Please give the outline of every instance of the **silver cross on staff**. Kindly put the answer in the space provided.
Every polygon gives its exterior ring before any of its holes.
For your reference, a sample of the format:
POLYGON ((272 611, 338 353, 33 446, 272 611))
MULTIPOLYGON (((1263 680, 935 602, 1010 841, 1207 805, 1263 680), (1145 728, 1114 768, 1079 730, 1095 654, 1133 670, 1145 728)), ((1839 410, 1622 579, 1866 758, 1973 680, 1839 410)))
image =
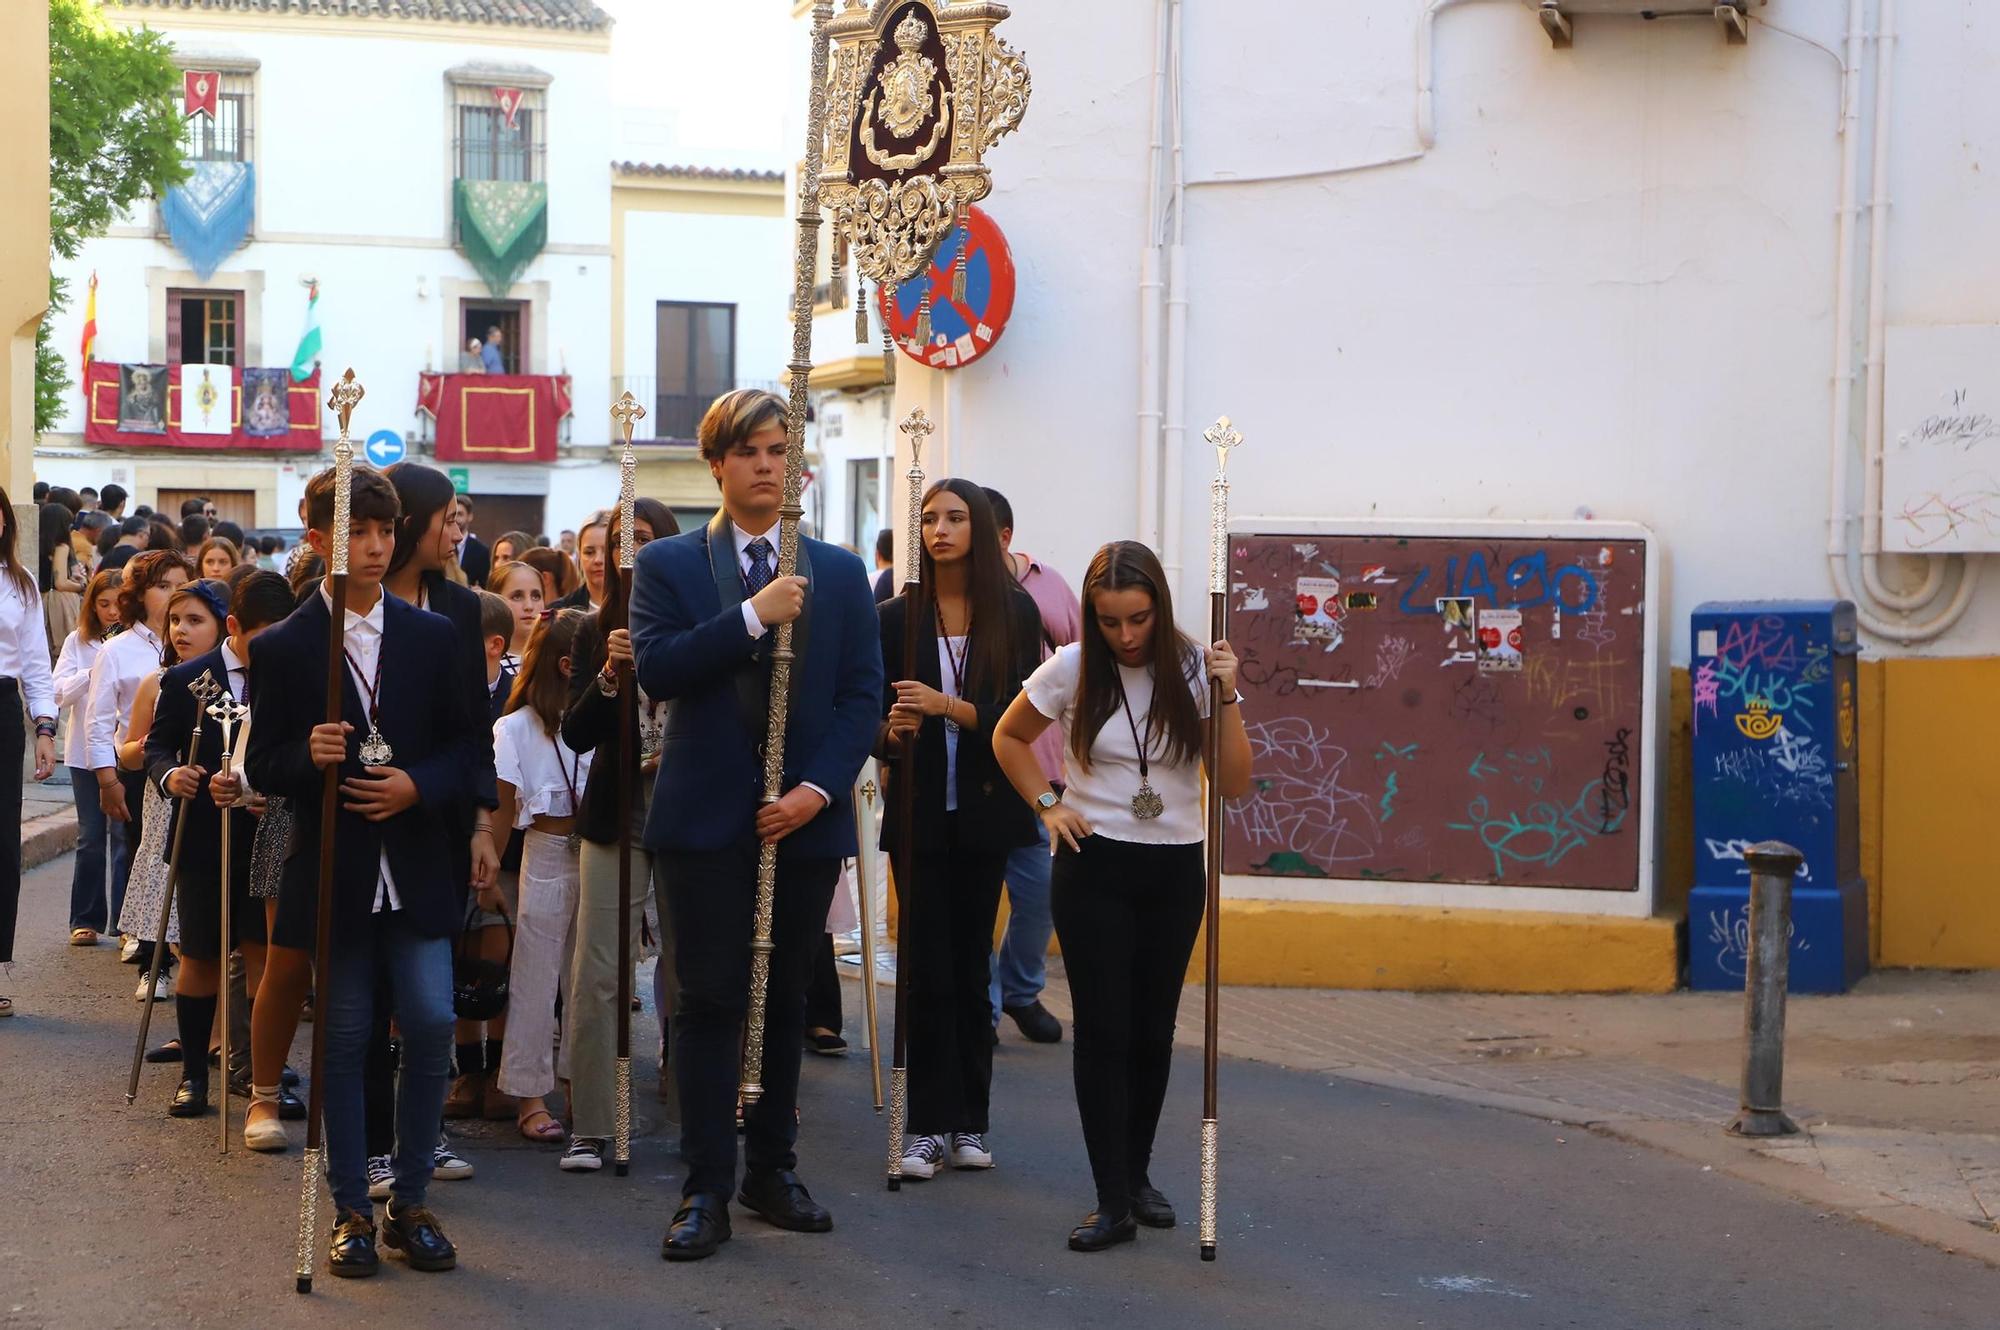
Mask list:
POLYGON ((189 683, 189 690, 196 700, 198 707, 208 714, 213 714, 211 708, 216 699, 226 692, 222 685, 215 679, 212 672, 206 670, 197 678, 189 683))
POLYGON ((1217 449, 1218 472, 1226 472, 1228 451, 1240 445, 1244 442, 1242 434, 1235 429, 1229 417, 1223 415, 1202 436, 1217 449))
POLYGON ((610 413, 623 432, 623 449, 620 464, 619 533, 618 565, 621 571, 629 575, 635 564, 634 506, 636 499, 636 456, 633 450, 632 440, 635 423, 647 417, 644 406, 627 389, 611 407, 610 413))
POLYGON ((1223 415, 1202 436, 1215 447, 1217 455, 1217 471, 1211 484, 1210 592, 1212 596, 1226 595, 1229 589, 1227 551, 1227 540, 1229 484, 1226 470, 1229 452, 1243 443, 1243 436, 1234 427, 1229 417, 1223 415))
POLYGON ((214 685, 214 693, 206 709, 207 714, 217 722, 222 737, 222 750, 226 759, 233 751, 233 742, 235 731, 249 712, 249 708, 237 700, 219 683, 214 685))

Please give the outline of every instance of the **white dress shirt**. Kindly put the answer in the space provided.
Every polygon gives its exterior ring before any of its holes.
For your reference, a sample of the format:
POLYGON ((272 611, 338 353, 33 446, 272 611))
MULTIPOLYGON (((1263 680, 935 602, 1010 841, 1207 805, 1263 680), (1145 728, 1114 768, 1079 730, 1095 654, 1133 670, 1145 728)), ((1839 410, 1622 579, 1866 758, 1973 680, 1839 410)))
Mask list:
POLYGON ((108 641, 92 666, 84 713, 86 730, 85 765, 97 771, 117 767, 117 746, 124 740, 134 699, 142 681, 160 671, 164 645, 148 624, 141 621, 108 641))
MULTIPOLYGON (((344 647, 348 662, 350 679, 365 715, 371 710, 370 689, 378 689, 378 665, 381 655, 383 635, 383 615, 386 593, 378 592, 375 604, 366 615, 346 609, 344 647)), ((380 855, 380 869, 373 912, 402 909, 402 904, 385 849, 380 855)), ((324 580, 319 591, 331 616, 333 607, 330 593, 324 580)))
POLYGON ((57 705, 66 715, 64 758, 65 766, 89 768, 87 737, 85 729, 91 668, 105 647, 104 639, 84 641, 79 629, 71 632, 61 648, 54 672, 54 690, 57 705))
POLYGON ((58 712, 49 659, 49 647, 43 605, 39 594, 26 594, 4 566, 0 564, 0 676, 17 680, 32 718, 54 720, 58 712))
MULTIPOLYGON (((746 589, 754 560, 749 552, 750 543, 760 538, 767 540, 772 548, 769 557, 773 581, 776 577, 780 525, 775 523, 764 533, 750 533, 732 520, 731 525, 739 570, 745 580, 746 589)), ((742 607, 747 633, 754 640, 761 639, 767 630, 753 608, 747 595, 742 607)), ((825 805, 830 806, 831 800, 827 793, 814 783, 802 781, 801 785, 819 795, 825 805)))

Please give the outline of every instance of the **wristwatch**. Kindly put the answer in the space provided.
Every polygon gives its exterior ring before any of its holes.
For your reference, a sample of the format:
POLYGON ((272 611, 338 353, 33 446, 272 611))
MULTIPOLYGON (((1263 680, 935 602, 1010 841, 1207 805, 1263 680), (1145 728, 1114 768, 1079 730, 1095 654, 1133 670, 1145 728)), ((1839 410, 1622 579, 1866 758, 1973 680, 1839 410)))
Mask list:
POLYGON ((1061 797, 1057 792, 1051 789, 1038 796, 1035 801, 1037 809, 1041 812, 1046 812, 1057 806, 1061 797))

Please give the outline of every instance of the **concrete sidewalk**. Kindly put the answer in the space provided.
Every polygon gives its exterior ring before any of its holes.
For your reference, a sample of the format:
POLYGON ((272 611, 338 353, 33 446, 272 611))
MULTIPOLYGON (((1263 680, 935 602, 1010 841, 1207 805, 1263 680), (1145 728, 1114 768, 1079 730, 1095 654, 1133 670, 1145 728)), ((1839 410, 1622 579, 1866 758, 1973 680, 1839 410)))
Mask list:
MULTIPOLYGON (((2000 1264, 2000 1083, 2000 974, 1896 971, 1872 975, 1848 996, 1790 998, 1785 1106, 1805 1131, 1797 1137, 1752 1142, 1723 1132, 1736 1110, 1744 1003, 1740 995, 1681 993, 1663 996, 1541 997, 1229 988, 1222 993, 1223 1051, 1228 1055, 1530 1115, 1653 1146, 1924 1241, 2000 1264)), ((1191 984, 1183 998, 1178 1041, 1198 1047, 1202 1037, 1201 989, 1191 984)), ((1047 1005, 1068 1019, 1068 994, 1053 964, 1047 1005)))
POLYGON ((50 782, 35 782, 32 769, 32 749, 30 745, 23 781, 23 803, 20 813, 23 872, 28 871, 74 849, 78 839, 73 795, 68 769, 59 763, 50 782))

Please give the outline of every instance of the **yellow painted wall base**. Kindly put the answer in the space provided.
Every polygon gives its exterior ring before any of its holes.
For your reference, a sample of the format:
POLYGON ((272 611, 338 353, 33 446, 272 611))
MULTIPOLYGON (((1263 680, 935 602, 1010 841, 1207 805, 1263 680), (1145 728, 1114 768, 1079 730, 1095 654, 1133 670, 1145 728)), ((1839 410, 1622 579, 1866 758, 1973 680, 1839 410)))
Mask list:
MULTIPOLYGON (((1221 980, 1230 985, 1394 990, 1547 993, 1670 992, 1677 984, 1675 923, 1667 918, 1627 919, 1534 912, 1245 900, 1223 902, 1221 980)), ((1199 940, 1188 972, 1191 982, 1203 977, 1203 944, 1199 940)))

